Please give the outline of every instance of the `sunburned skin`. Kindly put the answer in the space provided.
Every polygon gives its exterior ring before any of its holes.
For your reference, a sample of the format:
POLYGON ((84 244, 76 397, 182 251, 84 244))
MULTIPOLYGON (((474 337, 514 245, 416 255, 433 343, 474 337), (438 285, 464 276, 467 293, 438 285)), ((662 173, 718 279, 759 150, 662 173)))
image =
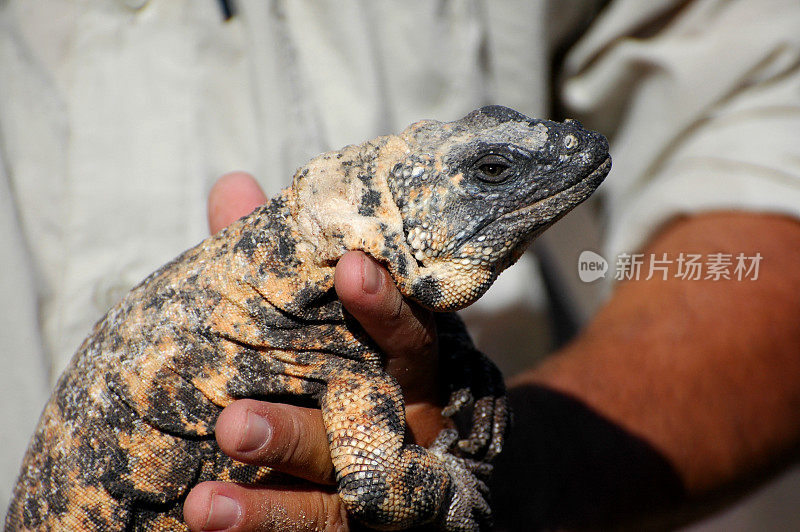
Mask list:
POLYGON ((214 426, 221 409, 244 397, 314 401, 322 408, 340 497, 352 517, 379 529, 400 529, 430 523, 449 531, 487 529, 492 521, 484 482, 491 460, 501 449, 508 416, 502 379, 494 365, 475 349, 455 315, 443 313, 437 319, 445 387, 452 400, 444 412, 449 416, 473 403, 472 424, 464 437, 446 429, 428 450, 405 440, 404 402, 397 382, 382 370, 382 354, 343 310, 333 291, 334 264, 347 250, 363 250, 385 265, 403 294, 434 311, 452 311, 474 302, 538 234, 591 194, 611 169, 606 139, 570 120, 564 123, 530 119, 510 109, 492 105, 453 122, 420 121, 401 132, 318 156, 296 172, 292 186, 248 215, 179 256, 139 284, 99 322, 73 358, 46 407, 25 458, 6 521, 6 530, 187 530, 181 516, 182 503, 192 486, 207 480, 253 483, 286 482, 268 469, 238 463, 220 452, 214 439, 214 426))

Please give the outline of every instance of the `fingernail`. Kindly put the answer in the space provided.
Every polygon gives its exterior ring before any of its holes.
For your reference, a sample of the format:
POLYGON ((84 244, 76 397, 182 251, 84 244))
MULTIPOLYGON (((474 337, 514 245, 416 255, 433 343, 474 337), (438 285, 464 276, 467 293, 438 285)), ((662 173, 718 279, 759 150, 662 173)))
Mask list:
POLYGON ((241 439, 238 446, 238 450, 242 452, 252 452, 264 446, 271 437, 272 433, 272 427, 268 421, 263 417, 251 411, 248 411, 246 425, 241 439))
POLYGON ((367 258, 362 258, 363 264, 363 273, 364 277, 362 287, 365 292, 371 294, 377 293, 380 287, 380 272, 374 262, 367 258))
POLYGON ((241 509, 237 501, 228 497, 214 493, 212 497, 208 517, 206 523, 202 529, 206 531, 219 531, 228 529, 237 523, 241 515, 241 509))

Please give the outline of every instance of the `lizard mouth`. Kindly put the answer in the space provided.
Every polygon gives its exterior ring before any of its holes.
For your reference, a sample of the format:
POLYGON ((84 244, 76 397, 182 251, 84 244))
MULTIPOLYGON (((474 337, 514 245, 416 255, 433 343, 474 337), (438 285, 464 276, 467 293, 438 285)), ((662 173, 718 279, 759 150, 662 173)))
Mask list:
POLYGON ((495 223, 500 222, 505 224, 518 218, 524 219, 527 223, 537 226, 544 224, 548 225, 556 221, 586 199, 598 188, 609 172, 611 167, 611 159, 608 155, 592 172, 572 185, 530 205, 525 206, 501 216, 495 223))

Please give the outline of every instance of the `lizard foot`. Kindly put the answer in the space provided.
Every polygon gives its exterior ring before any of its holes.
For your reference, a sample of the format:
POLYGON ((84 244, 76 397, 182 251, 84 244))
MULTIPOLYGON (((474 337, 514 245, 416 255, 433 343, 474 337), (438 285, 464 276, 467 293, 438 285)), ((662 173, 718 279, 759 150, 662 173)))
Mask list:
POLYGON ((487 477, 493 467, 488 463, 457 457, 449 452, 458 437, 457 431, 450 429, 445 429, 439 435, 429 450, 434 455, 441 460, 450 478, 450 499, 443 509, 446 513, 440 521, 447 532, 470 532, 491 529, 491 510, 488 503, 488 489, 486 485, 478 476, 487 477))
POLYGON ((474 402, 468 390, 461 389, 451 394, 451 402, 443 411, 443 415, 449 417, 472 406, 471 432, 467 437, 457 442, 460 450, 469 455, 475 456, 484 451, 482 460, 489 461, 502 451, 506 430, 509 422, 510 414, 505 396, 498 397, 484 396, 474 402), (460 399, 465 393, 469 396, 469 401, 465 402, 460 399))
POLYGON ((460 319, 454 313, 436 316, 440 339, 440 351, 443 374, 448 376, 447 386, 450 390, 449 402, 441 413, 448 418, 472 410, 468 436, 458 442, 458 448, 463 454, 489 462, 502 451, 506 431, 510 423, 510 411, 508 406, 502 374, 492 361, 475 348, 460 319))

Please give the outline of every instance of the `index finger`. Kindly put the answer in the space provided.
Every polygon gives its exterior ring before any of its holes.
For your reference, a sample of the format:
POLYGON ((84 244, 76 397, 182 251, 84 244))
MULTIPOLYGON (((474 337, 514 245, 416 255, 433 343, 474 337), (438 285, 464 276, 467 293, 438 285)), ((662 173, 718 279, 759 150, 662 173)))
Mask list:
POLYGON ((211 235, 219 231, 241 217, 248 214, 266 201, 266 197, 256 181, 251 175, 245 172, 231 172, 220 177, 214 185, 209 193, 207 208, 209 227, 211 235))

